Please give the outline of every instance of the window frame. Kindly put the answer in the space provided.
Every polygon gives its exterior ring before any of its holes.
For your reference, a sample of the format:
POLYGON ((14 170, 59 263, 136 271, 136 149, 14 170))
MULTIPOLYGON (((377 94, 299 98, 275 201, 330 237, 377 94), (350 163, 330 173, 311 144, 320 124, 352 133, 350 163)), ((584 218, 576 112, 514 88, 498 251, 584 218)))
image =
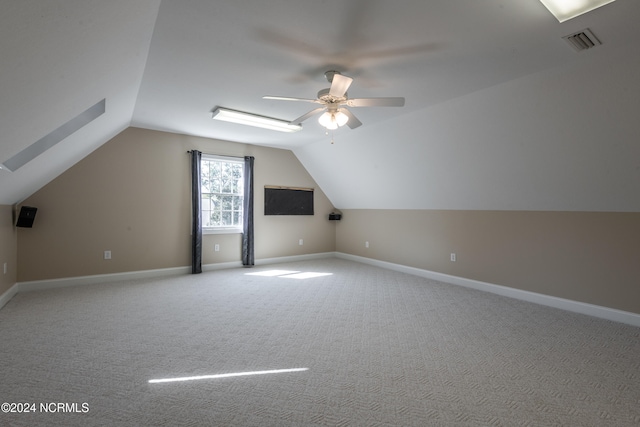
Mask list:
POLYGON ((203 234, 243 234, 243 227, 242 220, 244 216, 244 176, 245 172, 244 167, 244 159, 236 157, 218 155, 206 154, 203 153, 201 157, 201 182, 202 180, 202 171, 204 170, 203 163, 206 162, 215 162, 240 165, 242 173, 242 178, 238 184, 238 193, 228 193, 224 192, 218 193, 210 192, 212 193, 204 192, 202 184, 201 185, 202 200, 205 194, 228 194, 237 196, 240 195, 240 221, 238 225, 234 226, 216 226, 210 227, 204 225, 205 212, 209 212, 211 210, 205 210, 205 203, 201 201, 201 214, 203 219, 202 230, 203 234))

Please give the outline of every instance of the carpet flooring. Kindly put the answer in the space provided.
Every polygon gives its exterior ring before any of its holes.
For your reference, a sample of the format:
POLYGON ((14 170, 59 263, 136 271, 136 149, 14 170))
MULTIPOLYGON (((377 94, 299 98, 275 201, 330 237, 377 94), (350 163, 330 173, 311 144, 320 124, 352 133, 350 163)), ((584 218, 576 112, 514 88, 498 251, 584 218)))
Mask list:
POLYGON ((345 260, 324 259, 155 279, 146 279, 19 293, 0 312, 0 401, 9 403, 0 414, 1 426, 494 426, 640 426, 640 328, 542 306, 345 260), (188 381, 149 382, 149 380, 193 378, 188 381))

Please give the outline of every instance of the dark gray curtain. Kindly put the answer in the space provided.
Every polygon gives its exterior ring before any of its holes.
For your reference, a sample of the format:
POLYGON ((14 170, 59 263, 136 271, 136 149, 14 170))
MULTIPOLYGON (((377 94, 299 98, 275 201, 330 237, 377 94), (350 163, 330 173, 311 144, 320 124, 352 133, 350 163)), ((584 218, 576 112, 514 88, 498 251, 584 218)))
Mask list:
POLYGON ((197 274, 202 272, 202 229, 201 206, 201 159, 202 153, 193 149, 190 153, 191 154, 192 190, 192 274, 197 274))
POLYGON ((254 157, 250 156, 244 156, 244 190, 243 211, 244 209, 243 224, 242 251, 242 264, 245 266, 252 266, 255 264, 254 255, 254 211, 253 201, 254 197, 253 182, 253 171, 254 157))

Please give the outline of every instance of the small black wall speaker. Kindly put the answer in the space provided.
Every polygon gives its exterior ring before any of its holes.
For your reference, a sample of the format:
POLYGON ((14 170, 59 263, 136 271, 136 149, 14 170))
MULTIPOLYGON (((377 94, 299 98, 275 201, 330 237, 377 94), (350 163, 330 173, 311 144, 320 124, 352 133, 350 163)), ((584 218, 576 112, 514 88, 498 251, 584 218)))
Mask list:
POLYGON ((16 227, 32 228, 35 217, 37 210, 38 209, 34 207, 22 206, 16 223, 16 227))

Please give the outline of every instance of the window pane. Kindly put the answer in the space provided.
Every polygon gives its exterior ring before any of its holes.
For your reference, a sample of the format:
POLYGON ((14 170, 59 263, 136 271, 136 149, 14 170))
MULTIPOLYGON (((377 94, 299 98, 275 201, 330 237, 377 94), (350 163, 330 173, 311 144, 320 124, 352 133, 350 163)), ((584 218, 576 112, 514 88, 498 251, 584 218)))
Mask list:
POLYGON ((222 213, 222 219, 221 226, 233 226, 231 212, 225 211, 223 212, 222 213))
POLYGON ((210 173, 209 169, 210 163, 202 160, 201 165, 201 192, 203 193, 207 193, 211 192, 210 189, 210 173))
POLYGON ((231 177, 231 173, 232 169, 231 165, 227 163, 222 165, 222 171, 221 188, 220 192, 225 193, 231 193, 232 191, 231 183, 232 183, 231 177))
POLYGON ((203 210, 202 213, 202 226, 205 227, 209 227, 213 226, 212 222, 211 221, 211 211, 205 210, 203 210))
POLYGON ((220 220, 220 207, 219 196, 215 195, 212 195, 212 201, 211 218, 212 226, 219 226, 220 220))
POLYGON ((211 164, 211 177, 210 175, 211 183, 211 188, 212 192, 220 192, 220 184, 221 172, 220 163, 216 162, 210 162, 211 164))
POLYGON ((233 183, 233 192, 237 194, 242 194, 243 190, 243 179, 242 174, 243 166, 239 164, 234 164, 233 171, 233 177, 232 175, 233 183))
POLYGON ((220 196, 220 198, 221 210, 226 211, 230 210, 232 207, 232 200, 233 196, 220 196))

